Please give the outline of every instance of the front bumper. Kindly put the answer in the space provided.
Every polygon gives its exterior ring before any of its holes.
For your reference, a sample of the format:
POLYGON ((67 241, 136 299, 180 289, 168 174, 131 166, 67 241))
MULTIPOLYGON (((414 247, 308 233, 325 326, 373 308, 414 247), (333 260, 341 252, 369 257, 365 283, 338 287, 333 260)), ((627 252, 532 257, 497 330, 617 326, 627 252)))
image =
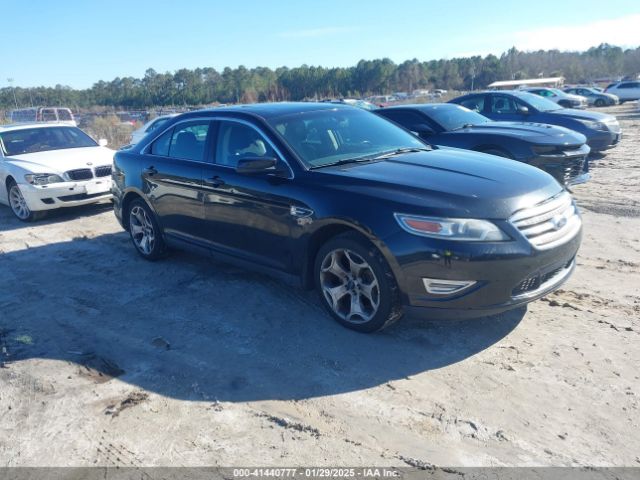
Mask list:
POLYGON ((617 131, 617 132, 609 130, 605 132, 599 130, 594 133, 588 136, 588 140, 587 143, 591 149, 592 152, 598 152, 606 150, 613 148, 618 145, 622 137, 622 131, 617 131))
POLYGON ((510 242, 478 243, 446 242, 398 233, 387 239, 386 243, 396 255, 400 268, 400 282, 403 293, 405 312, 429 319, 460 319, 475 318, 499 313, 525 305, 555 290, 570 277, 575 265, 575 257, 581 242, 582 230, 565 243, 549 250, 537 250, 524 238, 509 230, 506 223, 500 227, 516 239, 510 242), (423 281, 424 277, 462 281, 474 280, 474 285, 454 295, 442 296, 427 294, 423 281))
POLYGON ((590 178, 588 171, 588 162, 587 158, 590 152, 589 146, 585 144, 579 148, 567 149, 559 149, 559 151, 549 154, 541 154, 526 160, 526 163, 541 169, 553 176, 561 185, 573 185, 587 182, 590 178))
POLYGON ((19 187, 28 207, 32 211, 40 211, 91 204, 99 201, 111 198, 111 177, 105 177, 86 181, 64 182, 40 186, 25 184, 20 184, 19 187))

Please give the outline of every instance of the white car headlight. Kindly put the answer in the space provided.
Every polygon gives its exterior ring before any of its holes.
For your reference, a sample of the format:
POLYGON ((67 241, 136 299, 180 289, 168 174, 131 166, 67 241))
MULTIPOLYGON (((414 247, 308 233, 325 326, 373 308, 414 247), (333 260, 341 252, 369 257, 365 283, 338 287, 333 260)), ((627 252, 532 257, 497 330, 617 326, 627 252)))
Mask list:
POLYGON ((409 233, 421 236, 459 241, 482 241, 489 242, 510 240, 510 237, 504 233, 501 229, 490 221, 477 219, 461 219, 429 217, 418 216, 395 213, 394 216, 401 227, 409 233))
POLYGON ((25 180, 29 183, 33 185, 46 185, 52 183, 57 183, 65 181, 57 174, 51 174, 45 173, 43 174, 29 174, 25 175, 25 180))
POLYGON ((588 128, 596 130, 604 131, 608 131, 608 127, 605 123, 596 121, 578 119, 580 120, 577 120, 588 128))

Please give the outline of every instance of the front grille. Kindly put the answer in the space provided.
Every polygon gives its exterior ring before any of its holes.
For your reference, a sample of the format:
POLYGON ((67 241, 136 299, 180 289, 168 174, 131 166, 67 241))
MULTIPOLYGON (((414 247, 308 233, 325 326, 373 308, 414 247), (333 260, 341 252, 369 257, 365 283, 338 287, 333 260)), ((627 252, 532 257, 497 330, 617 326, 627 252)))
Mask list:
POLYGON ((584 167, 584 163, 585 159, 583 158, 577 158, 570 161, 567 161, 565 165, 564 165, 562 182, 566 185, 571 183, 571 180, 583 174, 584 167))
POLYGON ((82 169, 71 170, 66 172, 69 178, 76 181, 92 179, 93 177, 93 173, 90 169, 86 168, 82 169))
POLYGON ((108 166, 100 166, 95 168, 95 176, 98 177, 103 177, 110 176, 111 174, 112 169, 111 165, 106 165, 108 166))
POLYGON ((84 193, 80 194, 69 195, 58 197, 59 200, 64 202, 84 200, 104 196, 110 194, 110 192, 98 192, 100 193, 88 194, 84 193))
POLYGON ((567 270, 571 268, 573 261, 573 259, 566 263, 550 270, 545 273, 541 273, 528 277, 517 285, 512 291, 512 296, 515 297, 536 291, 547 284, 550 286, 555 279, 561 280, 559 279, 566 274, 567 270))
POLYGON ((569 193, 565 191, 544 202, 535 206, 517 211, 510 219, 511 223, 523 234, 534 247, 541 250, 549 249, 566 242, 573 238, 579 231, 581 223, 576 207, 569 193))

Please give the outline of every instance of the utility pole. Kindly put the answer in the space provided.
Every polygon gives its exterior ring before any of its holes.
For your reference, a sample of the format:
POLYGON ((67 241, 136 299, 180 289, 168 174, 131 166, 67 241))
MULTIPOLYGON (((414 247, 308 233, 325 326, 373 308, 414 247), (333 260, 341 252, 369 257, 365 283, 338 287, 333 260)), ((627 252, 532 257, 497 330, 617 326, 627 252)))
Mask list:
POLYGON ((8 82, 12 90, 15 106, 17 110, 18 106, 15 90, 15 87, 12 86, 14 79, 12 78, 7 78, 7 82, 8 82))

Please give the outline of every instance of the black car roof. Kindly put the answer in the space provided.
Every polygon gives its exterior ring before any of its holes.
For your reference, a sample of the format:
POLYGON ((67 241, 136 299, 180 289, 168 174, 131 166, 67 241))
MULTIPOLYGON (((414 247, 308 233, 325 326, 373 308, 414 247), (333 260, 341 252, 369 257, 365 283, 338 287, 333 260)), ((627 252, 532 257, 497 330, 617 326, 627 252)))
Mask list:
POLYGON ((221 113, 242 113, 260 117, 266 119, 291 114, 301 113, 313 111, 345 109, 353 109, 354 107, 348 105, 332 103, 306 102, 280 102, 278 103, 262 103, 238 105, 227 107, 221 107, 199 110, 189 113, 201 115, 204 113, 213 115, 221 113))

